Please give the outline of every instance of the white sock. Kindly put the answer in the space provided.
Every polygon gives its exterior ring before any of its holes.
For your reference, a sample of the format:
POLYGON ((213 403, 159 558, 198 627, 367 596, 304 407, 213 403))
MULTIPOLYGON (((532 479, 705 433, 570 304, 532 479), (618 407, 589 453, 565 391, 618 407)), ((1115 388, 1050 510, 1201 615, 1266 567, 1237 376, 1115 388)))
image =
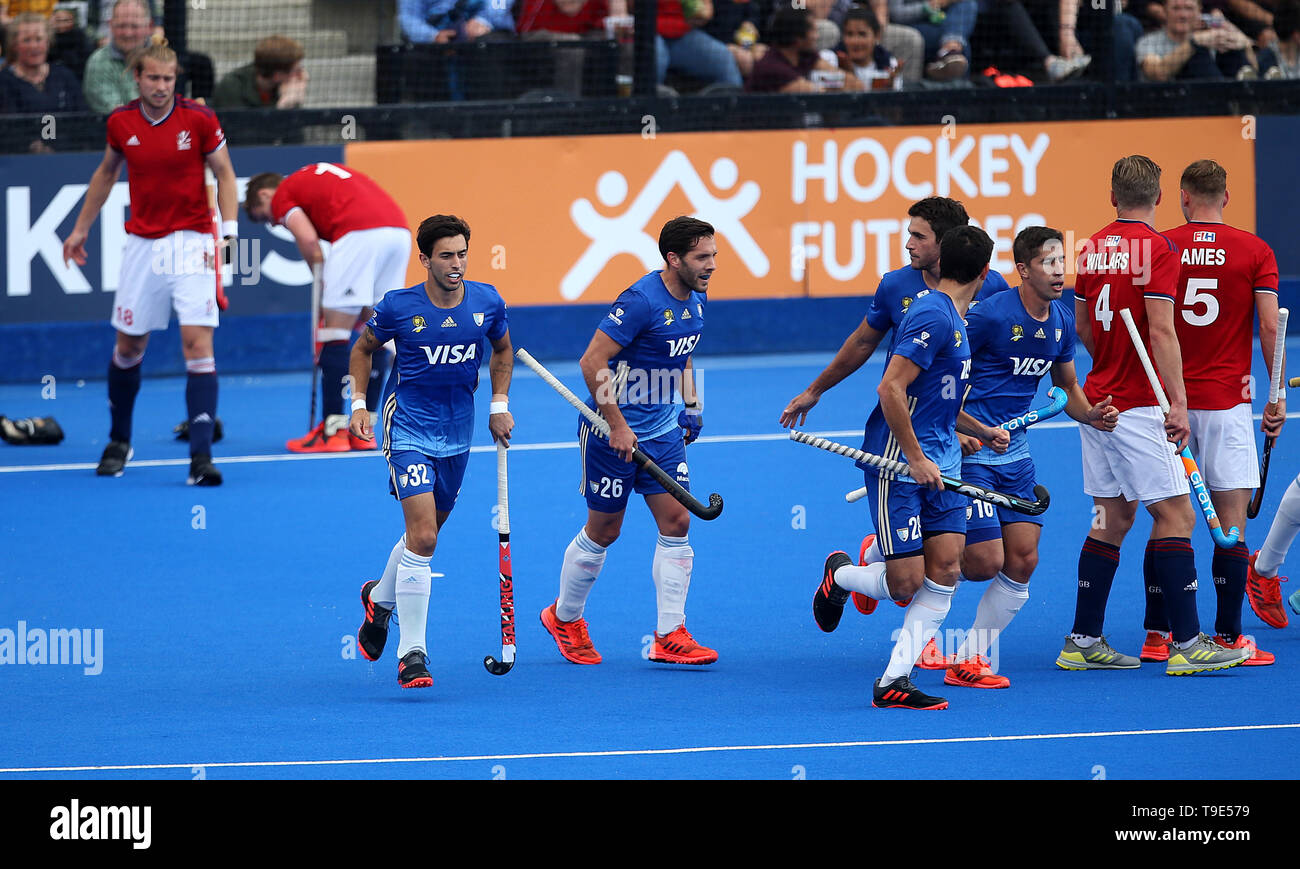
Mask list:
POLYGON ((1255 569, 1261 576, 1270 577, 1276 576, 1291 545, 1300 531, 1300 476, 1289 485, 1282 498, 1264 543, 1261 547, 1255 563, 1255 569))
POLYGON ((872 564, 882 562, 885 560, 878 544, 878 540, 873 540, 872 544, 868 547, 863 556, 865 564, 872 564))
POLYGON ((1028 583, 1015 582, 1000 571, 990 583, 979 603, 973 625, 957 652, 956 658, 960 661, 976 656, 988 657, 989 649, 1030 597, 1028 583))
POLYGON ((395 545, 390 553, 386 566, 377 585, 372 588, 369 596, 372 603, 390 609, 394 607, 396 602, 395 593, 398 567, 406 544, 406 537, 404 534, 395 545))
POLYGON ((910 674, 923 649, 938 632, 950 608, 953 590, 925 578, 921 587, 915 594, 904 615, 904 619, 887 667, 881 679, 880 685, 886 685, 898 678, 910 674))
POLYGON ((608 548, 599 545, 590 539, 583 528, 566 549, 560 577, 560 589, 556 605, 556 616, 559 621, 568 622, 582 617, 588 595, 603 566, 608 548))
POLYGON ((847 564, 834 571, 833 578, 834 582, 841 587, 852 592, 856 592, 879 601, 892 601, 886 580, 886 562, 880 561, 861 566, 847 564))
POLYGON ((1089 648, 1098 642, 1100 638, 1083 635, 1079 634, 1071 633, 1070 638, 1079 648, 1084 649, 1089 648))
POLYGON ((683 624, 685 620, 684 606, 690 584, 694 554, 687 537, 670 537, 660 534, 657 540, 652 566, 652 575, 656 589, 657 609, 657 632, 662 638, 683 624))
POLYGON ((431 587, 430 556, 421 556, 404 548, 397 568, 395 602, 399 625, 400 636, 397 656, 399 660, 414 649, 428 653, 425 638, 427 614, 431 587))

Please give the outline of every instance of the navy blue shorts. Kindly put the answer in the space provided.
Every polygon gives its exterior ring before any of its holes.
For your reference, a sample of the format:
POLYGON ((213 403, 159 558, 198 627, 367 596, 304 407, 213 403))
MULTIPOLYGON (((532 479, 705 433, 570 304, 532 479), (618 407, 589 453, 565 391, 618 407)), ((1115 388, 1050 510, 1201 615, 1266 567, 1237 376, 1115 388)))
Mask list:
POLYGON ((447 513, 454 507, 462 484, 469 458, 469 451, 448 457, 431 457, 414 449, 390 452, 387 456, 389 467, 389 492, 400 501, 417 494, 428 492, 434 493, 436 509, 447 513))
MULTIPOLYGON (((614 513, 623 512, 632 491, 645 496, 667 491, 644 469, 635 463, 622 461, 605 439, 593 431, 586 419, 582 417, 579 424, 578 437, 583 471, 582 490, 589 508, 599 512, 614 513)), ((638 449, 686 489, 690 490, 688 469, 683 435, 680 428, 674 427, 671 431, 656 438, 638 441, 638 449)))
MULTIPOLYGON (((1024 498, 1030 501, 1037 499, 1033 491, 1035 483, 1035 467, 1032 459, 1027 458, 1001 465, 989 465, 964 463, 962 469, 962 480, 981 487, 1024 498)), ((1040 516, 1031 516, 987 502, 970 500, 967 510, 967 545, 1001 538, 1001 525, 1019 522, 1027 522, 1041 526, 1043 522, 1040 516)))
POLYGON ((944 533, 965 534, 967 498, 945 489, 931 490, 908 480, 890 480, 871 472, 863 472, 880 550, 887 560, 922 554, 925 538, 944 533))

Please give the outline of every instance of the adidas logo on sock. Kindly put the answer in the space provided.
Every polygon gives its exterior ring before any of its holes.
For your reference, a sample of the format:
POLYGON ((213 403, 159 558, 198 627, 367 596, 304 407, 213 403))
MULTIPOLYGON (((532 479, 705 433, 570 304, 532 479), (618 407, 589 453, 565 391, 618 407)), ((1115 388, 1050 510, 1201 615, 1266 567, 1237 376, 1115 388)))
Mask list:
POLYGON ((213 418, 206 412, 202 412, 192 420, 192 424, 207 423, 211 423, 213 418))
POLYGON ((441 328, 454 327, 457 325, 452 317, 448 316, 441 324, 441 328))

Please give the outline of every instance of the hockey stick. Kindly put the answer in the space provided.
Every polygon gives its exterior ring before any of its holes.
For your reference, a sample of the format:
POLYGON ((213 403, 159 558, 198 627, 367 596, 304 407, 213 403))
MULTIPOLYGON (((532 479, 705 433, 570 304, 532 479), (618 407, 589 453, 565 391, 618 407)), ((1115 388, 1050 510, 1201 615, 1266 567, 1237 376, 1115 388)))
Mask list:
MULTIPOLYGON (((1286 330, 1289 313, 1288 308, 1279 308, 1268 404, 1264 412, 1276 412, 1281 392, 1281 373, 1285 348, 1286 330)), ((1253 519, 1258 516, 1267 479, 1271 452, 1276 436, 1270 435, 1266 437, 1260 467, 1260 483, 1247 508, 1247 518, 1253 519)))
POLYGON ((484 666, 491 674, 500 676, 509 672, 515 661, 515 629, 508 504, 507 465, 507 447, 498 441, 497 448, 498 511, 500 614, 502 649, 500 661, 490 655, 484 657, 484 666))
MULTIPOLYGON (((944 475, 941 479, 943 488, 973 499, 992 503, 1028 515, 1041 515, 1050 505, 1049 491, 1042 485, 1034 486, 1036 500, 1032 501, 986 488, 944 475)), ((851 458, 901 476, 909 476, 910 467, 904 463, 888 459, 822 438, 791 429, 789 436, 791 440, 851 458)))
MULTIPOLYGON (((1232 548, 1240 538, 1240 530, 1234 526, 1225 535, 1197 464, 1191 453, 1189 446, 1185 446, 1179 454, 1197 502, 1206 520, 1210 533, 1216 544, 1222 548, 1232 548)), ((1127 329, 1162 412, 1167 415, 1170 409, 1168 398, 1159 380, 1130 310, 1124 307, 1118 312, 1127 329)))
MULTIPOLYGON (((707 507, 702 503, 638 449, 634 449, 632 461, 646 470, 671 496, 699 518, 706 520, 715 519, 723 510, 723 499, 718 493, 711 493, 707 507)), ((608 439, 610 432, 608 423, 566 387, 524 349, 519 347, 515 355, 585 417, 596 432, 608 439)))
POLYGON ((322 345, 319 337, 321 314, 322 280, 322 267, 320 263, 314 263, 312 267, 312 276, 310 309, 311 325, 311 345, 313 349, 309 420, 308 432, 314 427, 317 408, 317 400, 319 369, 319 356, 322 345))
MULTIPOLYGON (((1061 388, 1054 386, 1048 390, 1049 403, 1041 408, 1031 410, 1024 414, 1002 423, 999 427, 1008 431, 1013 431, 1019 428, 1025 428, 1035 423, 1043 421, 1061 413, 1064 409, 1068 402, 1068 394, 1061 388)), ((853 503, 867 496, 868 490, 865 486, 846 494, 845 498, 848 503, 853 503)))

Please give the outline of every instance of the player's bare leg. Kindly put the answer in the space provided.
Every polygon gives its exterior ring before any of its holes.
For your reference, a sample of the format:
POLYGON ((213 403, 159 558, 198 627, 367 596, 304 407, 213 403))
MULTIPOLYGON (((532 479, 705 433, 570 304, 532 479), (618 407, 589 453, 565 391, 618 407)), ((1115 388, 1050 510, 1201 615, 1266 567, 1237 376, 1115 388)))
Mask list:
POLYGON ((652 564, 652 575, 656 589, 657 615, 655 638, 649 657, 653 661, 664 663, 691 664, 711 664, 717 660, 717 652, 698 643, 685 628, 685 604, 692 576, 694 552, 689 542, 690 513, 668 493, 658 493, 645 496, 646 504, 655 520, 659 532, 652 564))

